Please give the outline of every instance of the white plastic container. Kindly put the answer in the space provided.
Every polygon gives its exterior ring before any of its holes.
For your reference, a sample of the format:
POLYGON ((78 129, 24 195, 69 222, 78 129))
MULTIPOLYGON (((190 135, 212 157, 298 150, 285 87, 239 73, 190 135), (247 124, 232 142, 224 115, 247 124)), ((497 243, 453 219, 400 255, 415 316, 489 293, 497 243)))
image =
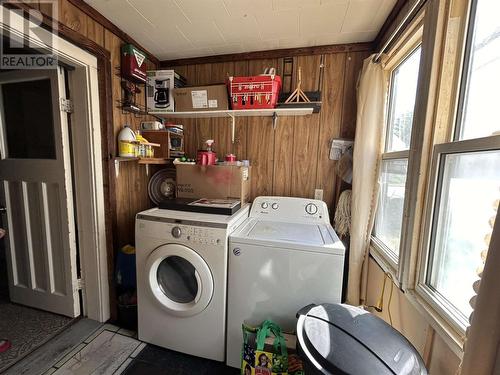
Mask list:
POLYGON ((136 138, 135 134, 131 128, 127 125, 125 125, 118 135, 119 151, 119 157, 135 157, 135 145, 130 142, 135 142, 136 138))

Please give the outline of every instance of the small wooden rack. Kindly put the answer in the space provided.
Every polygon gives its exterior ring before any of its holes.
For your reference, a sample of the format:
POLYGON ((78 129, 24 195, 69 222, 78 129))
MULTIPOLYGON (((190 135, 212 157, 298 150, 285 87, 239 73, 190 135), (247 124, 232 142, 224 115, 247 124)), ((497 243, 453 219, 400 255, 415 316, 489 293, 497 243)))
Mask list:
POLYGON ((128 157, 115 157, 113 159, 115 166, 115 174, 117 179, 119 175, 120 165, 121 162, 136 162, 139 164, 146 166, 146 172, 149 176, 149 165, 165 165, 173 163, 171 159, 157 158, 150 158, 128 157))
POLYGON ((162 165, 170 163, 171 161, 167 159, 161 158, 139 158, 138 164, 147 164, 162 165))

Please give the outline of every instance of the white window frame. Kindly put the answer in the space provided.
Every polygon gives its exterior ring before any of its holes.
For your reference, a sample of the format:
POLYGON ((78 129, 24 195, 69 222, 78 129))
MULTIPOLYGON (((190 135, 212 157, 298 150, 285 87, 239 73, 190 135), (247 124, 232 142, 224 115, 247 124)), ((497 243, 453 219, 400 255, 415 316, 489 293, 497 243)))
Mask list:
MULTIPOLYGON (((412 36, 404 42, 393 58, 397 60, 392 63, 388 63, 386 67, 390 75, 389 88, 386 100, 386 119, 384 124, 383 141, 384 149, 380 156, 379 169, 379 176, 380 178, 382 162, 388 160, 407 160, 407 172, 405 186, 405 195, 403 207, 407 207, 408 191, 408 185, 409 178, 413 172, 410 170, 409 157, 410 159, 411 144, 407 150, 386 152, 387 142, 387 134, 389 130, 391 121, 392 98, 391 96, 394 85, 393 78, 395 70, 403 64, 417 49, 422 47, 422 30, 421 25, 418 25, 418 29, 412 32, 412 36), (402 49, 405 53, 400 53, 402 49)), ((389 272, 397 282, 401 283, 402 273, 402 259, 407 255, 404 254, 407 250, 403 245, 405 227, 403 214, 400 238, 400 247, 397 255, 384 244, 373 232, 371 236, 371 244, 370 253, 385 272, 389 272)), ((414 120, 413 118, 411 132, 413 135, 414 127, 414 120)), ((415 100, 415 105, 417 104, 417 100, 415 100)), ((376 217, 379 207, 377 208, 376 217)))
MULTIPOLYGON (((457 43, 457 66, 451 72, 450 67, 439 65, 445 62, 442 55, 449 37, 443 34, 452 22, 450 10, 438 1, 429 2, 424 11, 426 28, 420 38, 424 49, 420 67, 416 106, 413 125, 405 195, 405 208, 399 254, 399 263, 397 268, 383 255, 372 236, 370 254, 384 271, 391 273, 410 302, 422 315, 455 354, 459 357, 463 356, 464 330, 463 315, 454 308, 449 308, 449 303, 432 292, 421 280, 425 280, 425 266, 428 259, 429 224, 433 213, 436 188, 435 182, 439 172, 437 166, 447 154, 454 153, 495 150, 500 148, 500 136, 496 136, 458 141, 461 125, 459 115, 464 105, 465 87, 467 83, 470 58, 470 39, 473 32, 476 0, 469 0, 466 11, 460 14, 461 23, 457 42, 452 39, 451 43, 457 43), (441 106, 441 96, 451 94, 441 92, 442 74, 453 74, 452 95, 450 102, 451 113, 444 115, 445 122, 437 122, 436 110, 441 106), (443 141, 443 136, 447 129, 450 134, 443 141)), ((402 50, 409 51, 403 47, 408 44, 409 36, 393 49, 396 53, 389 52, 390 60, 401 60, 402 50)), ((446 98, 442 97, 445 111, 450 110, 446 106, 446 98)))
POLYGON ((468 317, 464 317, 455 307, 436 291, 426 283, 427 272, 429 269, 429 260, 432 259, 433 242, 437 221, 436 215, 439 209, 442 177, 444 170, 444 162, 447 155, 454 154, 462 154, 472 152, 482 152, 496 150, 500 150, 500 136, 491 136, 487 137, 458 141, 440 144, 434 146, 429 192, 429 198, 426 206, 425 223, 425 231, 420 262, 418 282, 416 286, 417 293, 421 297, 428 303, 460 334, 464 334, 465 330, 468 325, 468 317))
POLYGON ((432 309, 437 313, 452 330, 451 334, 453 339, 464 336, 466 329, 469 324, 468 317, 464 317, 462 313, 441 295, 426 283, 426 279, 433 248, 433 236, 437 222, 435 215, 439 209, 440 182, 444 171, 444 161, 447 155, 500 150, 500 135, 495 135, 479 138, 459 140, 463 124, 463 111, 465 104, 470 75, 471 49, 474 33, 477 0, 471 0, 469 4, 468 16, 465 33, 465 42, 462 54, 462 65, 459 74, 460 79, 455 108, 455 114, 452 118, 454 122, 450 125, 453 130, 448 143, 434 144, 430 174, 427 190, 427 201, 425 205, 423 239, 419 248, 419 256, 415 289, 417 299, 421 298, 432 309))

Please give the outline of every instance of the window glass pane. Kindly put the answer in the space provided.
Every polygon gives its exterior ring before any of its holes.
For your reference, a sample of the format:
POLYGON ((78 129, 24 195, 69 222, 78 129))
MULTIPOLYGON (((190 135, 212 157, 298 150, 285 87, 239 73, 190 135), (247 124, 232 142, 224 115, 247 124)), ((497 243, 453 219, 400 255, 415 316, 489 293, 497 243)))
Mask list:
POLYGON ((392 72, 389 109, 388 126, 386 137, 386 151, 395 151, 408 150, 410 146, 411 131, 412 125, 418 78, 421 48, 419 47, 410 55, 392 72))
POLYGON ((178 256, 171 256, 164 259, 160 264, 157 271, 157 280, 161 290, 167 297, 175 302, 182 303, 190 303, 194 300, 198 292, 198 285, 195 273, 196 271, 194 266, 190 262, 183 258, 178 256))
POLYGON ((500 151, 478 152, 446 155, 444 161, 441 188, 437 198, 437 211, 434 218, 433 238, 427 283, 436 290, 462 313, 467 317, 472 311, 468 301, 474 294, 471 284, 478 279, 477 270, 482 265, 481 252, 487 249, 487 241, 492 229, 490 219, 494 216, 500 193, 500 151))
POLYGON ((42 79, 42 80, 8 83, 2 85, 2 92, 5 129, 7 145, 7 158, 13 158, 44 159, 56 159, 51 88, 51 83, 49 79, 42 79))
POLYGON ((473 32, 468 81, 464 84, 468 85, 464 100, 462 125, 458 135, 458 139, 467 139, 488 136, 495 132, 500 131, 500 106, 498 100, 500 96, 500 0, 478 0, 473 32))
POLYGON ((393 160, 383 160, 381 168, 379 202, 374 229, 374 235, 385 244, 388 249, 396 256, 398 256, 400 243, 404 202, 406 178, 407 172, 407 159, 395 159, 393 160))

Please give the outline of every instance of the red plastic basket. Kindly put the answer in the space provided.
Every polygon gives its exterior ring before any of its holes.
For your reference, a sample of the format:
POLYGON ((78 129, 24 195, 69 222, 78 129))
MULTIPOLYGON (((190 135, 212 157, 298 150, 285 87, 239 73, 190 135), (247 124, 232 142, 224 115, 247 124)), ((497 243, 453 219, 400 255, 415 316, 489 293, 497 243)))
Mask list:
POLYGON ((229 77, 227 84, 231 106, 232 109, 267 109, 276 107, 281 86, 281 77, 277 75, 261 75, 259 76, 235 77, 229 77))

